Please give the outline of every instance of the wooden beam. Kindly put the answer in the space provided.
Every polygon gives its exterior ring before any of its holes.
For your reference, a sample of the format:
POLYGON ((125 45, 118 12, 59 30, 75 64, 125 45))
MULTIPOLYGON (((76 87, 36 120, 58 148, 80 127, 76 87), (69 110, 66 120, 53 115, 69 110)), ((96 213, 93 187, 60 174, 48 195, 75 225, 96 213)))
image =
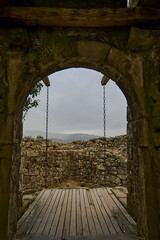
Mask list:
POLYGON ((156 24, 160 22, 160 9, 138 7, 134 8, 121 8, 113 9, 109 8, 95 9, 79 9, 57 8, 49 8, 27 7, 0 7, 0 26, 7 26, 7 24, 15 26, 19 25, 26 26, 46 26, 51 27, 55 26, 76 27, 116 27, 127 26, 152 25, 156 24))
POLYGON ((42 80, 46 86, 50 86, 50 82, 48 77, 46 77, 42 80))
POLYGON ((138 4, 138 6, 150 7, 153 8, 151 7, 155 8, 153 7, 157 8, 155 7, 160 7, 160 1, 158 0, 142 0, 144 1, 140 0, 138 4))
POLYGON ((106 85, 110 79, 111 78, 108 78, 105 74, 102 78, 101 83, 102 86, 106 85))

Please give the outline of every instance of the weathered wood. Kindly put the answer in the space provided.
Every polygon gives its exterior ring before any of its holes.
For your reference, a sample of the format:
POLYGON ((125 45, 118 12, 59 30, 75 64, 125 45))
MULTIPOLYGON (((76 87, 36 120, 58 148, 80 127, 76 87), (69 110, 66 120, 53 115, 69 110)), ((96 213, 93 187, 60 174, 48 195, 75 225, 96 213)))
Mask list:
POLYGON ((107 190, 114 201, 122 212, 131 225, 136 225, 136 223, 127 212, 125 209, 117 199, 112 192, 111 189, 107 188, 107 190))
POLYGON ((102 213, 106 222, 108 226, 108 228, 111 234, 116 234, 116 231, 113 224, 112 223, 111 219, 109 218, 111 217, 108 210, 108 207, 104 199, 103 198, 102 193, 101 195, 100 189, 94 189, 95 193, 98 194, 97 199, 98 199, 97 201, 99 205, 101 208, 102 213))
POLYGON ((139 0, 139 3, 137 5, 141 6, 150 7, 160 7, 160 3, 159 0, 145 0, 141 1, 139 0))
MULTIPOLYGON (((112 196, 114 196, 112 192, 110 193, 108 192, 108 188, 105 188, 107 189, 103 189, 107 192, 108 197, 106 196, 107 201, 110 197, 111 198, 110 201, 109 206, 112 210, 112 213, 115 217, 121 229, 124 233, 129 233, 134 231, 133 226, 130 224, 121 210, 118 206, 113 200, 112 196)), ((122 204, 121 207, 123 208, 122 204)))
POLYGON ((89 191, 87 191, 87 194, 90 207, 92 214, 95 224, 96 231, 98 236, 104 235, 103 234, 102 228, 99 221, 97 215, 94 205, 93 200, 91 194, 91 192, 89 191))
POLYGON ((82 221, 82 223, 83 235, 87 236, 90 235, 89 230, 87 218, 86 209, 84 201, 83 191, 84 190, 80 189, 80 193, 81 207, 82 221))
POLYGON ((91 191, 91 193, 93 200, 94 204, 97 214, 99 220, 102 228, 102 230, 104 234, 105 235, 111 234, 109 232, 109 231, 108 227, 103 217, 103 215, 101 211, 100 207, 97 202, 96 196, 95 195, 95 191, 94 193, 93 189, 89 190, 91 191))
POLYGON ((108 78, 105 74, 102 78, 101 83, 102 86, 106 85, 110 79, 111 78, 108 78))
POLYGON ((42 197, 39 201, 37 205, 37 207, 35 211, 33 211, 31 216, 29 220, 28 218, 27 225, 28 227, 27 234, 29 234, 36 221, 38 217, 45 205, 51 193, 51 190, 47 189, 44 193, 42 197))
POLYGON ((50 234, 51 236, 55 236, 56 234, 56 232, 59 221, 60 216, 63 203, 65 194, 65 190, 61 190, 62 193, 60 199, 57 210, 55 215, 54 220, 52 223, 52 228, 51 226, 50 234))
POLYGON ((103 206, 104 206, 113 225, 114 226, 117 233, 122 233, 122 232, 116 220, 113 216, 113 215, 110 210, 108 206, 109 202, 107 205, 108 200, 106 203, 105 199, 105 195, 103 189, 99 190, 101 189, 99 189, 97 190, 100 196, 102 195, 103 197, 103 206))
POLYGON ((119 26, 117 27, 126 26, 139 26, 143 25, 148 26, 156 24, 160 22, 160 9, 152 8, 145 8, 141 7, 131 8, 119 8, 115 9, 109 8, 85 9, 80 9, 58 8, 49 8, 27 7, 0 7, 0 25, 7 25, 7 24, 15 26, 19 25, 28 26, 48 26, 52 27, 54 26, 77 27, 112 27, 119 26))
POLYGON ((17 225, 17 229, 21 228, 20 227, 30 214, 33 209, 39 200, 43 195, 45 191, 45 189, 43 189, 39 194, 35 200, 29 207, 28 209, 24 214, 19 221, 17 225))
POLYGON ((66 212, 67 205, 68 199, 69 190, 67 189, 66 188, 65 193, 64 200, 61 213, 59 220, 57 229, 56 233, 56 237, 61 237, 63 232, 64 223, 66 212))
POLYGON ((70 225, 71 211, 72 197, 72 191, 70 188, 69 193, 68 201, 67 208, 67 209, 65 221, 63 233, 63 237, 68 236, 69 236, 70 232, 70 225))
POLYGON ((108 228, 110 234, 116 234, 116 232, 112 224, 112 223, 109 218, 108 215, 105 210, 103 204, 101 200, 96 189, 93 189, 94 194, 96 198, 97 202, 103 217, 108 228))
POLYGON ((52 191, 44 205, 43 209, 42 210, 38 216, 35 223, 32 228, 30 232, 32 235, 32 233, 35 234, 36 233, 39 226, 44 216, 46 211, 47 211, 48 205, 50 204, 52 197, 52 193, 53 195, 52 191))
POLYGON ((43 206, 44 201, 46 201, 46 197, 49 192, 50 194, 50 191, 49 190, 45 190, 43 193, 43 195, 39 198, 38 202, 37 202, 32 210, 25 220, 23 226, 22 224, 18 231, 18 233, 25 234, 26 234, 27 231, 28 233, 33 225, 34 221, 35 221, 37 216, 39 213, 40 208, 43 206))
POLYGON ((118 199, 123 206, 126 207, 127 207, 127 199, 126 194, 118 189, 111 189, 111 190, 118 199))
POLYGON ((82 234, 82 224, 81 211, 80 196, 80 192, 77 188, 76 192, 76 196, 77 202, 76 200, 77 214, 77 236, 81 236, 82 234))
POLYGON ((71 190, 73 191, 72 198, 72 202, 71 215, 70 230, 70 236, 76 236, 76 198, 75 189, 71 190))
POLYGON ((90 207, 87 196, 86 191, 86 190, 85 188, 83 192, 84 194, 84 199, 86 208, 88 223, 91 236, 92 235, 96 235, 96 231, 95 227, 94 220, 92 217, 92 215, 90 207))
POLYGON ((45 227, 44 232, 43 230, 43 235, 49 235, 51 229, 52 223, 54 219, 55 215, 57 209, 61 194, 61 191, 58 191, 58 193, 56 197, 56 199, 54 199, 55 201, 52 209, 50 213, 50 215, 48 219, 47 224, 45 227))
POLYGON ((113 217, 114 217, 118 224, 120 228, 123 233, 128 232, 129 232, 128 226, 127 228, 123 222, 121 210, 120 212, 117 206, 113 200, 112 199, 107 190, 108 189, 102 188, 104 189, 100 192, 103 192, 103 195, 106 202, 111 212, 113 217))
POLYGON ((46 190, 42 191, 31 208, 30 208, 21 221, 21 226, 19 229, 17 237, 24 235, 23 240, 35 239, 50 240, 50 239, 57 240, 64 238, 69 240, 78 239, 86 240, 115 239, 115 240, 122 239, 134 239, 132 238, 126 238, 127 234, 131 234, 133 230, 132 226, 133 222, 128 215, 111 191, 110 189, 104 188, 99 188, 97 189, 60 189, 46 190), (120 238, 119 234, 122 234, 122 238, 120 238))
POLYGON ((42 80, 44 82, 45 86, 50 86, 50 82, 48 76, 46 77, 42 80))
POLYGON ((111 189, 111 190, 114 194, 116 197, 121 198, 126 198, 126 194, 119 190, 120 189, 113 189, 115 188, 111 189))
MULTIPOLYGON (((139 240, 133 235, 123 234, 117 234, 119 235, 114 235, 98 236, 88 236, 72 237, 68 237, 64 240, 137 240, 135 239, 139 240)), ((50 236, 37 235, 33 234, 29 234, 29 235, 23 237, 23 240, 62 240, 62 238, 50 236)), ((13 239, 16 240, 22 240, 22 238, 16 238, 18 239, 13 239)))
POLYGON ((37 234, 42 234, 45 227, 46 226, 49 219, 50 214, 54 204, 56 198, 58 193, 58 190, 54 190, 56 189, 52 190, 53 194, 52 195, 52 199, 45 213, 40 225, 39 226, 38 231, 37 229, 37 234))

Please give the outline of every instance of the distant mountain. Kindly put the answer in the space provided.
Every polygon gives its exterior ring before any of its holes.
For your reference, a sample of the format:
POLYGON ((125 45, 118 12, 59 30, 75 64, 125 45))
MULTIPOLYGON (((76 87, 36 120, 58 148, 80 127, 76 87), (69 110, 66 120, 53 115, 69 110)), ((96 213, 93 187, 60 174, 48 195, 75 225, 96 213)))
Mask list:
POLYGON ((52 141, 55 142, 60 142, 67 143, 72 142, 76 140, 88 140, 94 138, 99 138, 100 136, 93 135, 87 134, 78 133, 74 134, 55 134, 53 138, 52 136, 52 141))
MULTIPOLYGON (((49 138, 52 139, 53 142, 58 142, 67 143, 72 142, 76 140, 88 140, 94 138, 98 138, 101 136, 86 134, 81 133, 69 134, 53 133, 49 133, 49 138)), ((32 136, 30 137, 36 138, 37 136, 41 136, 45 138, 46 136, 45 137, 45 132, 41 131, 34 130, 32 131, 24 131, 23 136, 23 137, 28 136, 32 136)))
POLYGON ((45 132, 36 130, 31 130, 33 131, 23 131, 23 137, 28 136, 32 136, 30 137, 36 138, 37 136, 41 136, 45 138, 45 134, 46 136, 45 132))

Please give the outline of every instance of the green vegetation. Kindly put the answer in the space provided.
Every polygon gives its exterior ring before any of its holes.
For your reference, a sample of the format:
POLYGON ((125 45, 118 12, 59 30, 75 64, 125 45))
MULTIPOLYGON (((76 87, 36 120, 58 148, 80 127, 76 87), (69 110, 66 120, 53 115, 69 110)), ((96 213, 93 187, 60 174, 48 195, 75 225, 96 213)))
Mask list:
POLYGON ((39 83, 37 83, 28 96, 26 101, 24 105, 23 112, 23 118, 25 121, 25 118, 28 113, 29 109, 34 108, 32 107, 36 107, 38 106, 40 101, 39 99, 35 99, 35 97, 36 97, 40 94, 41 88, 42 90, 43 85, 40 81, 39 83))
POLYGON ((30 136, 25 136, 24 139, 29 140, 34 140, 34 138, 30 136))
POLYGON ((44 140, 44 137, 39 135, 37 136, 37 140, 44 140))
POLYGON ((32 198, 25 203, 22 204, 24 205, 21 205, 18 215, 18 221, 20 219, 27 210, 29 207, 34 201, 38 195, 39 193, 39 191, 35 191, 37 192, 32 193, 32 198))
POLYGON ((57 185, 56 188, 58 189, 62 189, 63 187, 59 185, 57 185))
POLYGON ((33 197, 32 199, 27 202, 27 203, 23 205, 18 215, 18 220, 19 220, 29 207, 33 202, 34 201, 36 197, 33 197))

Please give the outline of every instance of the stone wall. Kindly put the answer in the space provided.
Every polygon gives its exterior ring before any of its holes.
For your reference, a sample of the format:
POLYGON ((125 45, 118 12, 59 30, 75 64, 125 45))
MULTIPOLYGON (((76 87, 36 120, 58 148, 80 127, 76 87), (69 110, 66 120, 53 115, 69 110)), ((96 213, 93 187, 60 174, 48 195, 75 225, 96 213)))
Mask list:
POLYGON ((145 236, 145 240, 153 239, 160 240, 160 103, 160 37, 159 25, 147 26, 148 22, 139 28, 136 25, 130 28, 111 28, 61 27, 49 28, 44 26, 34 28, 29 26, 25 28, 19 27, 22 25, 8 26, 0 29, 0 120, 0 239, 6 240, 10 240, 13 234, 16 230, 16 215, 19 175, 19 164, 21 160, 19 152, 21 140, 19 134, 19 127, 14 123, 18 120, 15 118, 21 114, 26 98, 31 90, 37 82, 50 74, 67 68, 78 67, 83 67, 92 69, 101 72, 114 80, 121 89, 125 95, 133 117, 129 123, 132 135, 130 156, 128 163, 132 165, 128 180, 133 179, 134 186, 128 190, 134 196, 138 222, 137 226, 142 236, 145 236), (18 137, 14 137, 14 131, 18 137))
POLYGON ((62 183, 71 180, 78 182, 82 185, 95 186, 103 185, 110 186, 121 185, 126 186, 127 171, 126 144, 126 136, 119 136, 119 137, 104 139, 105 138, 94 139, 87 141, 75 141, 72 143, 53 143, 49 139, 48 146, 48 158, 46 163, 46 145, 45 140, 30 140, 24 139, 23 142, 22 158, 21 173, 21 190, 34 189, 41 189, 45 187, 55 187, 62 183))

